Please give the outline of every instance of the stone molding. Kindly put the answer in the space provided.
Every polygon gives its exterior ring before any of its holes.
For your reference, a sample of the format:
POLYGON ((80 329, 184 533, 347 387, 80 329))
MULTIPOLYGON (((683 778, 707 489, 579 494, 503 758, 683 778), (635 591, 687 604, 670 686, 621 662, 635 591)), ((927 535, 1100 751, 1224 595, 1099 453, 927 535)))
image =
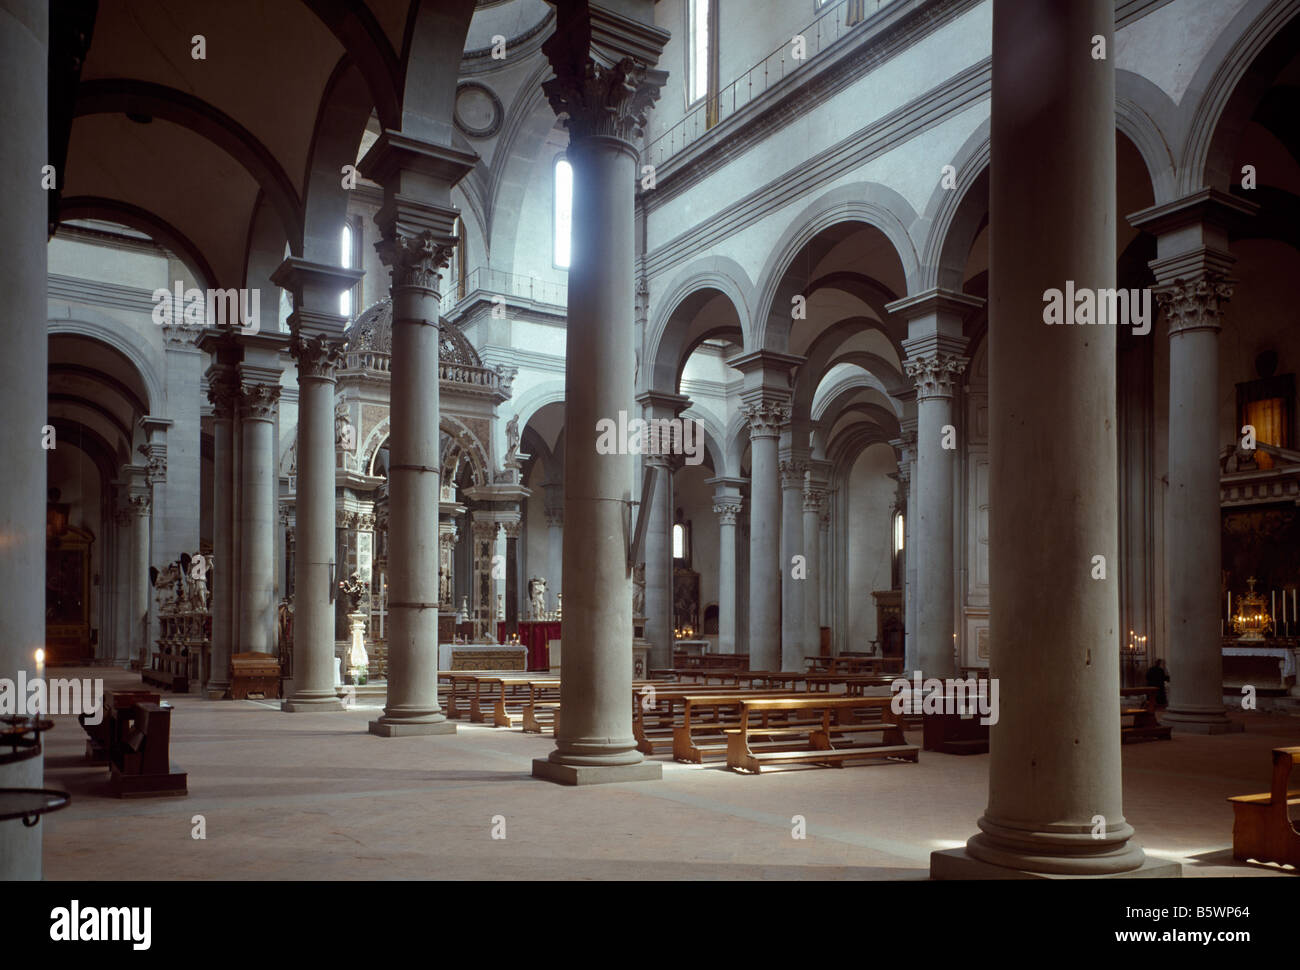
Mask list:
POLYGON ((938 353, 929 355, 913 357, 904 362, 905 374, 915 382, 918 401, 935 398, 951 398, 958 383, 958 379, 964 372, 969 362, 969 358, 945 353, 938 353))
POLYGON ((1171 285, 1157 289, 1155 295, 1168 324, 1168 333, 1171 338, 1180 334, 1200 330, 1217 332, 1221 329, 1224 306, 1231 298, 1234 290, 1233 281, 1219 274, 1207 273, 1195 279, 1178 278, 1171 285))
POLYGON ((819 488, 815 488, 810 485, 805 487, 803 495, 803 511, 817 513, 819 517, 825 503, 826 495, 826 490, 819 488))

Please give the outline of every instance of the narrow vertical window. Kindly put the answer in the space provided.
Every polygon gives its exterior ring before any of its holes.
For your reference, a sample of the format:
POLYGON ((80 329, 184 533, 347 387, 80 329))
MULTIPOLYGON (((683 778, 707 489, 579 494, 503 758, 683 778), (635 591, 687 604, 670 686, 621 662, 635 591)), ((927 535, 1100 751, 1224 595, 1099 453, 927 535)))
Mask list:
POLYGON ((895 513, 894 524, 894 552, 896 556, 904 550, 905 533, 905 522, 903 512, 895 513))
POLYGON ((673 559, 684 559, 686 554, 685 549, 685 527, 681 524, 676 524, 673 528, 672 538, 673 546, 673 559))
MULTIPOLYGON (((351 226, 346 223, 342 229, 340 239, 340 265, 347 270, 353 267, 353 236, 351 226)), ((348 289, 339 296, 339 314, 350 319, 353 312, 353 289, 348 289)))
POLYGON ((691 105, 708 95, 709 88, 711 36, 710 27, 710 8, 713 0, 688 0, 689 32, 688 100, 691 105))
POLYGON ((555 206, 554 217, 554 265, 558 268, 569 268, 571 260, 571 237, 573 182, 573 173, 571 164, 561 157, 555 164, 554 191, 555 206))

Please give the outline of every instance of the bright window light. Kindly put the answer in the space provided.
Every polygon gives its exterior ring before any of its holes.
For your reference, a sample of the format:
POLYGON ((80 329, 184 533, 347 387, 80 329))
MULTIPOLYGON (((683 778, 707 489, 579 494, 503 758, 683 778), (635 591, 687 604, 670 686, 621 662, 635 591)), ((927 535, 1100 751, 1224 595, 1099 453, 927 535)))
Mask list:
POLYGON ((573 173, 571 164, 567 160, 561 159, 555 164, 555 175, 554 262, 557 267, 569 268, 571 259, 571 234, 573 187, 573 173))
MULTIPOLYGON (((341 266, 346 269, 352 268, 353 250, 351 226, 345 224, 342 230, 340 240, 341 249, 340 256, 341 266)), ((346 317, 351 317, 353 310, 352 305, 353 293, 350 289, 340 294, 339 314, 346 317)))
POLYGON ((689 30, 690 52, 688 79, 690 104, 708 95, 710 37, 709 39, 710 0, 689 0, 689 30))
POLYGON ((685 534, 684 526, 680 524, 676 524, 673 528, 673 557, 677 559, 681 559, 685 557, 685 550, 684 546, 685 534))
POLYGON ((900 552, 904 549, 905 531, 905 525, 903 513, 897 513, 894 519, 894 550, 896 554, 900 552))

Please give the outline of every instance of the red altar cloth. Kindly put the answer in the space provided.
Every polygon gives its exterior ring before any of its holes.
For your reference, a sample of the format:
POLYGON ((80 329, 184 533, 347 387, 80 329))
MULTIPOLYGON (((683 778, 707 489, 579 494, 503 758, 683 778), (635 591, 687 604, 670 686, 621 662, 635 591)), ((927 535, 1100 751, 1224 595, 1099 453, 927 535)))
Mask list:
MULTIPOLYGON (((518 625, 518 633, 520 641, 527 650, 527 671, 549 671, 549 655, 548 644, 551 639, 561 639, 561 621, 520 621, 518 625)), ((506 624, 500 621, 497 625, 497 638, 499 642, 505 642, 506 624)))

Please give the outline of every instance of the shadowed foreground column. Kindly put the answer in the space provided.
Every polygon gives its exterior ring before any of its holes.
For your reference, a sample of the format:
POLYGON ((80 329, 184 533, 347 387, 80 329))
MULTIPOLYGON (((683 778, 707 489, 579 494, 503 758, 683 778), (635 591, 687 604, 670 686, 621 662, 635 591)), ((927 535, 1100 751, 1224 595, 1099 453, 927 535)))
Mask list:
MULTIPOLYGON (((627 502, 631 499, 632 455, 596 451, 596 424, 603 419, 618 421, 620 411, 631 412, 634 371, 633 330, 634 202, 638 155, 630 141, 644 124, 644 113, 657 96, 665 76, 651 69, 667 37, 662 31, 592 4, 587 11, 576 5, 560 5, 556 32, 544 47, 557 75, 543 87, 557 114, 567 114, 574 179, 572 260, 569 277, 566 371, 563 586, 565 596, 560 718, 555 749, 548 758, 533 760, 533 776, 572 785, 661 778, 662 765, 644 760, 632 735, 632 649, 631 578, 628 562, 627 502)), ((651 4, 624 4, 652 20, 651 4)))
POLYGON ((1037 0, 994 0, 990 246, 990 455, 991 676, 1000 683, 1000 716, 991 729, 988 805, 965 848, 932 853, 931 876, 938 878, 1022 878, 1038 876, 1178 875, 1180 866, 1147 861, 1123 815, 1120 752, 1117 444, 1116 423, 1116 334, 1113 326, 1048 326, 1044 321, 1044 291, 1074 282, 1076 288, 1113 288, 1115 279, 1114 61, 1091 59, 1092 37, 1100 34, 1113 49, 1113 0, 1072 0, 1067 4, 1045 4, 1037 0), (1107 574, 1099 578, 1097 556, 1104 557, 1107 574))

